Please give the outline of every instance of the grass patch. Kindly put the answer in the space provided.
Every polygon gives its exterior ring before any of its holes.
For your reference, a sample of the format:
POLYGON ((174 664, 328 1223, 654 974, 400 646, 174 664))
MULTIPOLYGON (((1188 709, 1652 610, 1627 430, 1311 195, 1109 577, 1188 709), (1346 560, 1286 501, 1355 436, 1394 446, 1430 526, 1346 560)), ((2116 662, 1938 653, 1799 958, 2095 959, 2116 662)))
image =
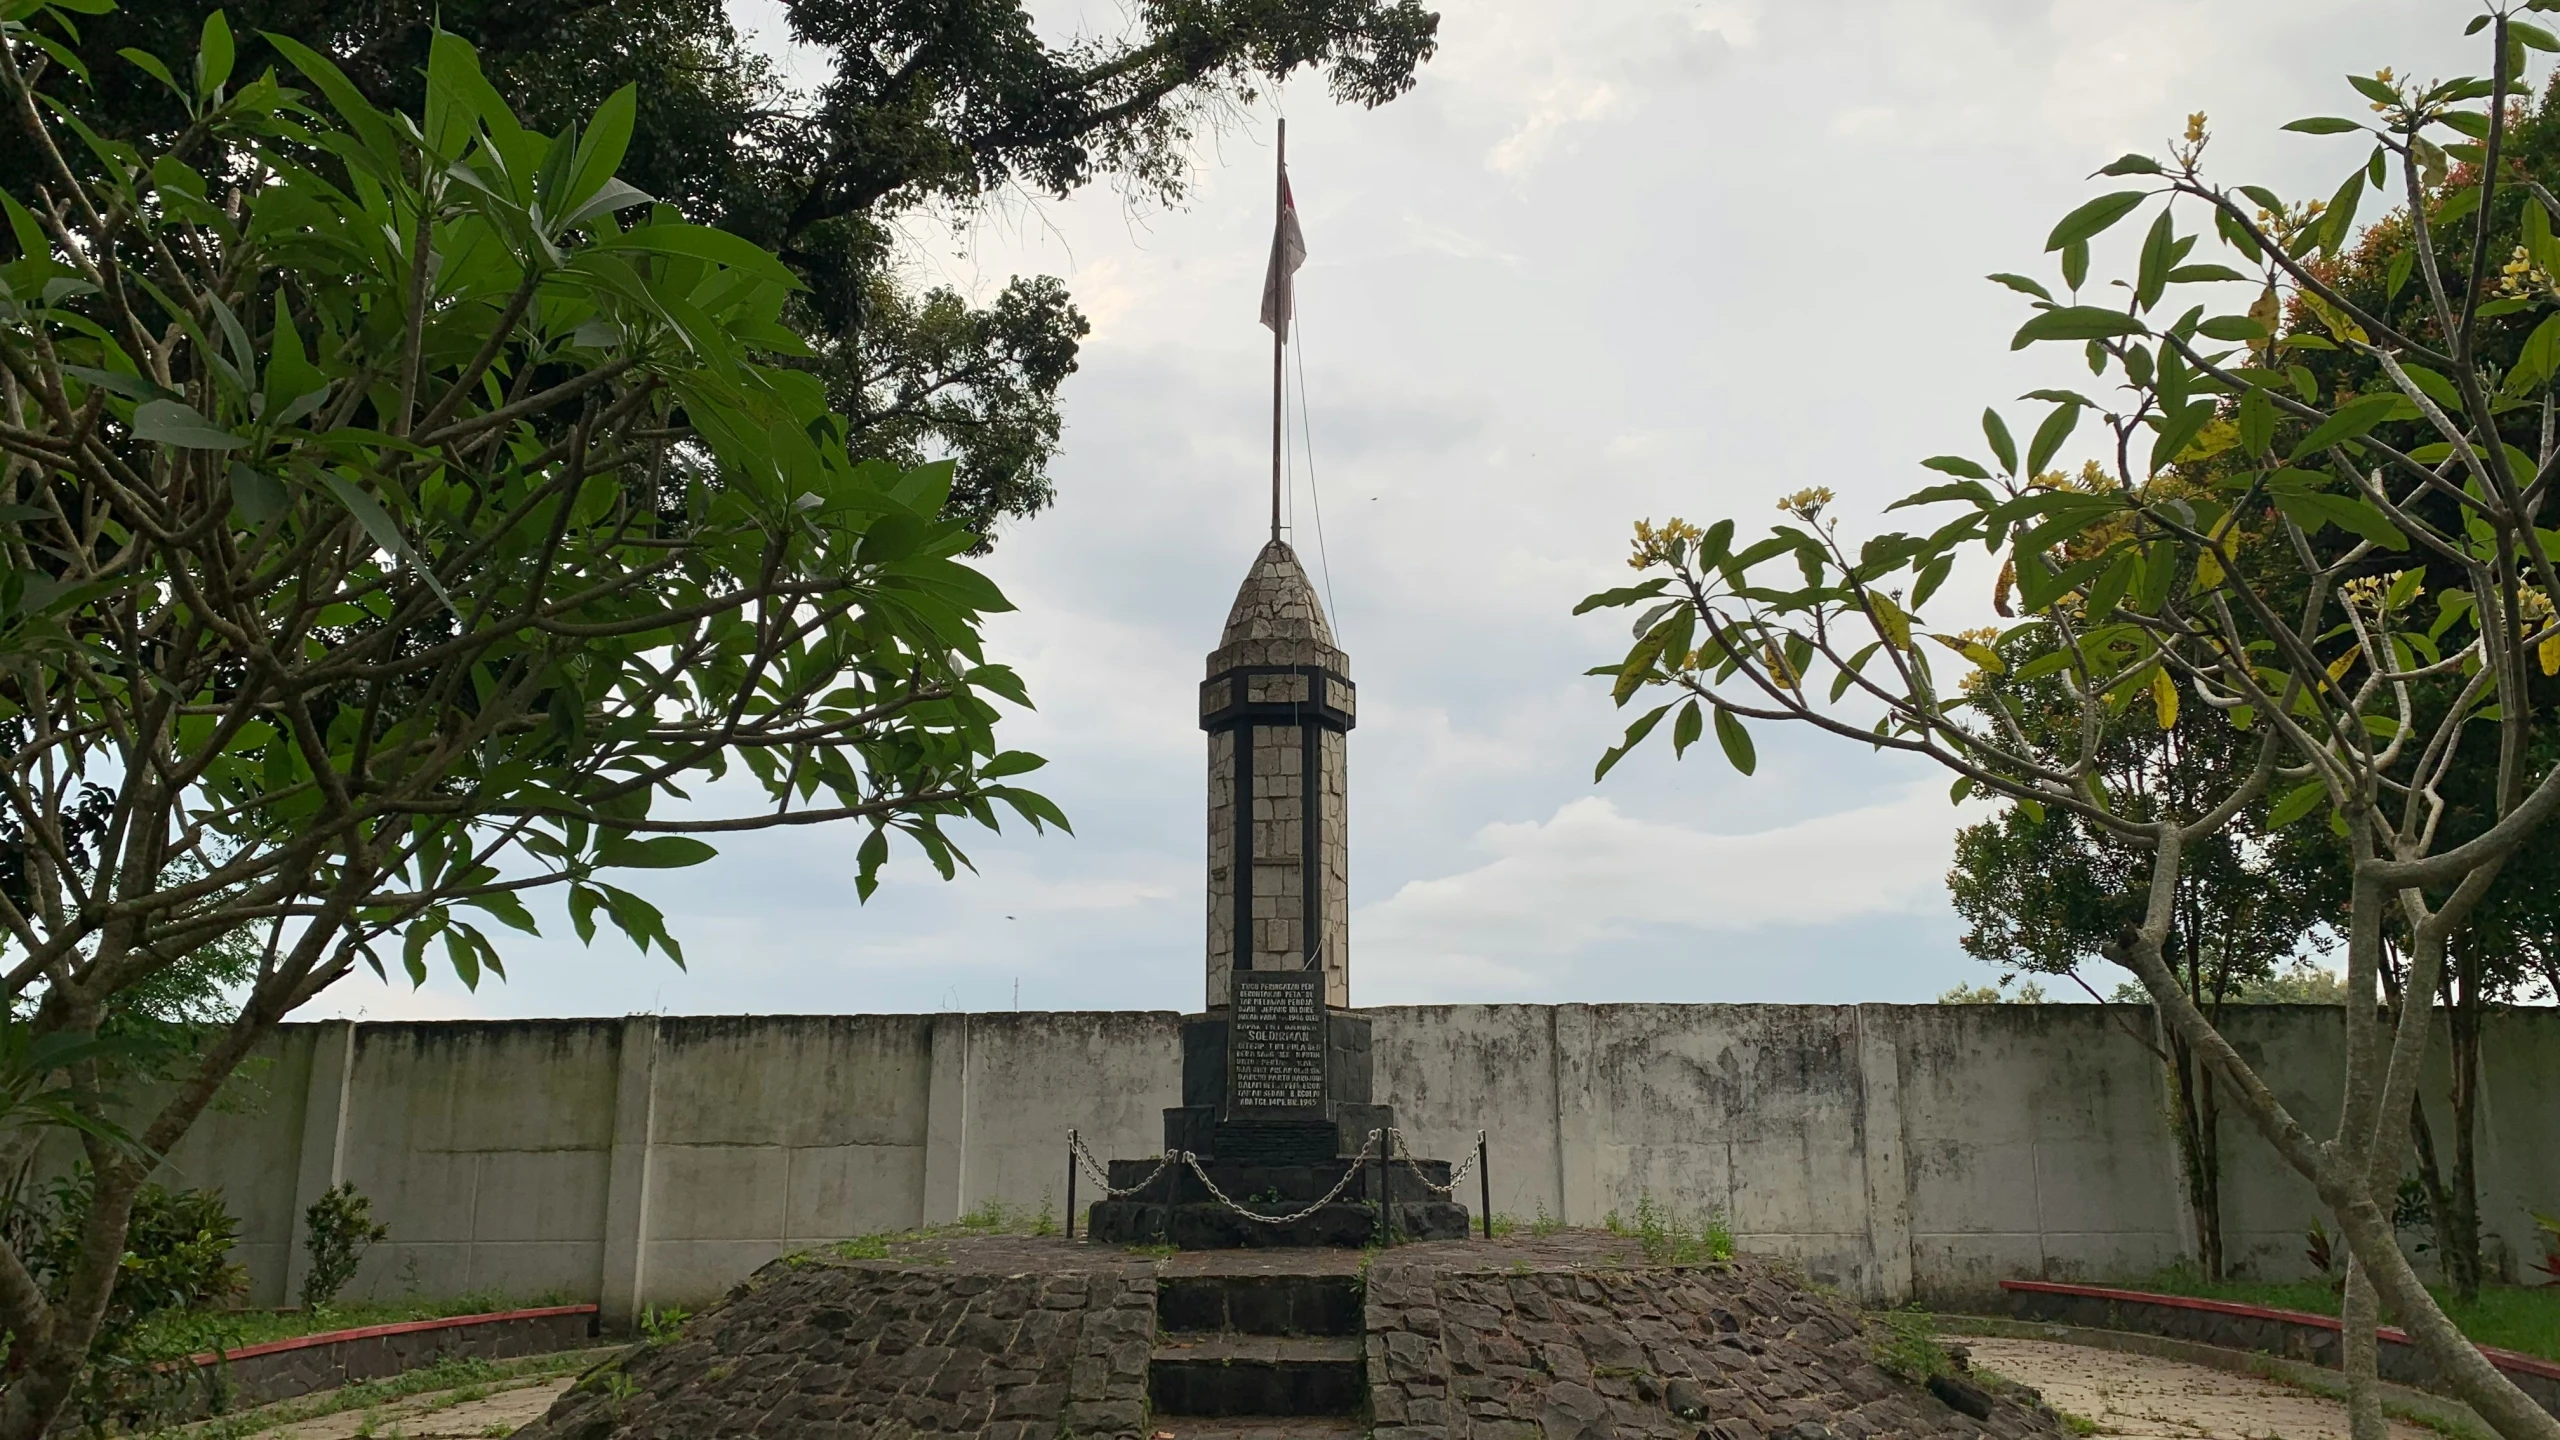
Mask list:
POLYGON ((1733 1235, 1722 1215, 1714 1210, 1701 1211, 1694 1219, 1682 1215, 1675 1207, 1657 1206, 1650 1196, 1643 1196, 1637 1205, 1635 1230, 1648 1261, 1658 1265, 1693 1265, 1730 1260, 1734 1252, 1733 1235))
POLYGON ((152 1318, 137 1332, 138 1353, 157 1358, 179 1358, 218 1349, 227 1350, 338 1330, 571 1303, 557 1294, 527 1300, 495 1292, 476 1292, 441 1300, 413 1299, 398 1302, 334 1305, 311 1310, 224 1310, 175 1312, 152 1318))
MULTIPOLYGON (((2560 1361, 2560 1287, 2486 1286, 2476 1302, 2460 1303, 2447 1290, 2431 1287, 2431 1291, 2451 1319, 2473 1342, 2560 1361)), ((2325 1280, 2275 1282, 2231 1280, 2209 1283, 2191 1270, 2179 1267, 2126 1283, 2129 1288, 2338 1317, 2343 1302, 2340 1290, 2325 1280)))
POLYGON ((1916 1311, 1886 1311, 1869 1313, 1869 1351, 1880 1368, 1912 1383, 1925 1383, 1931 1376, 1955 1373, 1951 1358, 1937 1337, 1934 1315, 1916 1311))

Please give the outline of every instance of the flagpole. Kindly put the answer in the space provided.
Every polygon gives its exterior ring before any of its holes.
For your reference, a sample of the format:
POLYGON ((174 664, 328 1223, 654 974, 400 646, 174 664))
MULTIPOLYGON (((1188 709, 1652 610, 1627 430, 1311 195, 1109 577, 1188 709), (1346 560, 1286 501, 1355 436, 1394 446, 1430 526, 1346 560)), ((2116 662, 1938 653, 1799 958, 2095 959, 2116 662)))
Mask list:
MULTIPOLYGON (((1272 397, 1272 474, 1271 539, 1276 545, 1281 539, 1281 514, 1283 443, 1283 352, 1289 313, 1293 309, 1288 292, 1293 277, 1282 274, 1281 279, 1279 322, 1273 326, 1272 397)), ((1278 120, 1278 158, 1275 183, 1275 256, 1278 244, 1278 227, 1285 214, 1287 187, 1285 167, 1286 120, 1278 120)))

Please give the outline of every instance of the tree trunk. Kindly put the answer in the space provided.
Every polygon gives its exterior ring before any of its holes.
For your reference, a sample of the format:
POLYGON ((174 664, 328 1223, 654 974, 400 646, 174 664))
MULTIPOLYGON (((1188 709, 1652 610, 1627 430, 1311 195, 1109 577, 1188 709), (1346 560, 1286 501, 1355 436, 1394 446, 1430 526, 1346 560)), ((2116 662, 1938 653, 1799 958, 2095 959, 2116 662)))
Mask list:
POLYGON ((2174 1121, 2193 1225, 2197 1262, 2205 1279, 2217 1282, 2226 1276, 2219 1211, 2218 1157, 2214 1127, 2211 1077, 2197 1062, 2191 1047, 2173 1036, 2171 1042, 2171 1065, 2174 1094, 2174 1121))
POLYGON ((71 1399, 89 1366, 89 1350, 107 1310, 126 1244, 132 1209, 141 1187, 142 1174, 128 1163, 99 1164, 98 1146, 91 1145, 94 1179, 89 1211, 83 1223, 79 1253, 60 1300, 47 1306, 42 1333, 31 1337, 11 1336, 12 1361, 22 1341, 26 1356, 0 1399, 0 1440, 42 1440, 71 1399))
POLYGON ((2379 1306, 2370 1278, 2351 1248, 2348 1258, 2342 1309, 2343 1343, 2342 1365, 2347 1383, 2351 1440, 2388 1440, 2388 1425, 2381 1408, 2378 1369, 2378 1340, 2379 1306))
POLYGON ((2480 1238, 2476 1143, 2481 1040, 2484 1004, 2477 957, 2465 955, 2455 965, 2461 979, 2449 1019, 2451 1050, 2450 1106, 2455 1133, 2450 1205, 2439 1240, 2447 1282, 2463 1302, 2477 1302, 2484 1277, 2480 1238))

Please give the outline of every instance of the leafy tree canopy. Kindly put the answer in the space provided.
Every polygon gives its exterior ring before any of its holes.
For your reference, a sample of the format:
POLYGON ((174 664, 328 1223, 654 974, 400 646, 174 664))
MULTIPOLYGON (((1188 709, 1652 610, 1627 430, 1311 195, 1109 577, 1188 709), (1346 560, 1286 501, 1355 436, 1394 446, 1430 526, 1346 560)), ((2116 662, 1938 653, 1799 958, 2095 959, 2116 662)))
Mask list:
POLYGON ((996 743, 997 702, 1028 703, 1016 676, 984 657, 979 627, 1006 599, 962 558, 978 537, 946 512, 955 467, 857 458, 787 311, 805 283, 766 249, 656 203, 617 174, 636 129, 636 90, 617 89, 580 122, 549 133, 523 124, 458 37, 435 35, 416 111, 385 110, 315 48, 271 35, 279 68, 247 73, 231 25, 211 14, 180 60, 126 57, 187 119, 167 140, 107 137, 86 105, 46 106, 36 90, 82 17, 32 0, 0 0, 0 105, 42 178, 0 190, 0 951, 0 1169, 16 1174, 50 1126, 76 1130, 93 1177, 75 1243, 38 1261, 0 1237, 0 1316, 10 1360, 0 1440, 33 1440, 72 1394, 117 1281, 142 1180, 254 1047, 297 1006, 361 964, 423 980, 432 959, 471 983, 503 963, 490 927, 534 930, 533 892, 558 893, 582 940, 609 923, 648 951, 682 952, 628 873, 703 862, 723 834, 840 821, 866 831, 851 880, 867 896, 898 834, 948 876, 964 859, 947 827, 1063 818, 1013 779, 1041 762, 996 743), (195 1023, 199 1041, 146 1090, 118 1030, 195 1023), (214 975, 240 983, 236 1008, 208 1017, 167 992, 214 975))
MULTIPOLYGON (((2353 78, 2354 112, 2293 121, 2295 134, 2351 138, 2350 167, 2316 207, 2210 173, 2202 114, 2161 155, 2129 153, 2100 168, 2109 187, 2059 219, 2043 242, 2057 277, 1993 276, 2030 305, 2012 347, 2054 346, 2079 369, 2030 394, 2029 424, 1986 410, 1977 445, 1923 462, 1937 477, 1889 506, 1920 528, 1852 531, 1818 485, 1779 502, 1787 520, 1756 536, 1733 519, 1638 525, 1631 564, 1642 576, 1581 606, 1634 610, 1633 645, 1606 673, 1621 706, 1658 694, 1599 763, 1600 773, 1660 732, 1679 754, 1706 736, 1746 774, 1756 764, 1752 724, 1786 723, 1940 763, 1973 789, 2104 832, 2141 853, 2135 903, 2101 953, 2133 972, 2236 1109, 2337 1215, 2351 1254, 2345 1307, 2351 1345, 2368 1345, 2379 1297, 2462 1398, 2502 1435, 2560 1440, 2560 1425, 2487 1363, 2419 1282, 2393 1232, 2399 1168, 2449 952, 2509 864, 2560 816, 2560 763, 2542 739, 2560 652, 2560 530, 2548 527, 2560 455, 2560 197, 2517 167, 2508 145, 2528 56, 2560 49, 2531 5, 2489 4, 2472 22, 2486 73, 2417 82, 2386 70, 2353 78), (2338 839, 2344 1052, 2335 1130, 2323 1136, 2271 1089, 2183 985, 2172 955, 2183 877, 2229 831, 2327 825, 2338 839), (2188 794, 2126 795, 2111 780, 2112 746, 2143 726, 2180 730, 2197 708, 2219 711, 2244 759, 2188 794), (2016 622, 1987 639, 1929 617, 1963 549, 1977 545, 2004 565, 2016 622), (2410 308, 2378 308, 2337 283, 2372 192, 2398 199, 2407 243, 2383 279, 2410 308), (2454 766, 2474 748, 2495 756, 2469 832, 2448 826, 2454 766), (2099 421, 2097 484, 2051 485, 2041 480, 2088 419, 2099 421), (2090 289, 2091 240, 2131 221, 2141 237, 2119 282, 2090 289), (2366 384, 2325 386, 2302 358, 2344 355, 2371 366, 2366 384), (2038 731, 2029 717, 2048 679, 2066 696, 2071 723, 2038 731), (2405 955, 2397 1013, 2379 1018, 2386 947, 2405 955), (2521 258, 2492 249, 2500 213, 2519 213, 2521 258)), ((2380 1423, 2371 1385, 2358 1381, 2359 1425, 2380 1423)))
MULTIPOLYGON (((1125 34, 1045 40, 1020 0, 794 0, 786 6, 794 38, 825 50, 833 73, 811 96, 788 95, 762 58, 744 50, 720 0, 388 0, 356 7, 308 0, 252 0, 228 7, 244 75, 278 62, 265 33, 288 35, 329 55, 372 103, 414 113, 423 105, 431 37, 438 24, 474 45, 490 82, 535 127, 554 132, 580 121, 625 85, 637 102, 620 177, 696 222, 718 226, 778 252, 801 280, 782 317, 813 349, 796 363, 824 377, 853 454, 909 465, 947 456, 958 462, 948 510, 983 537, 1050 502, 1049 463, 1062 438, 1058 396, 1087 327, 1057 280, 1019 277, 982 307, 943 287, 917 288, 898 264, 898 221, 926 209, 961 220, 1007 195, 1062 196, 1097 179, 1112 179, 1138 201, 1171 203, 1185 192, 1193 137, 1266 86, 1306 68, 1322 71, 1338 100, 1374 107, 1407 90, 1436 45, 1437 16, 1413 0, 1186 0, 1137 6, 1125 34)), ((187 54, 211 6, 208 0, 143 0, 85 20, 69 49, 89 78, 86 90, 68 65, 43 81, 47 94, 80 101, 103 134, 126 140, 174 137, 188 121, 174 95, 115 58, 121 48, 187 54)), ((22 183, 38 173, 33 155, 0 149, 0 183, 22 183)))

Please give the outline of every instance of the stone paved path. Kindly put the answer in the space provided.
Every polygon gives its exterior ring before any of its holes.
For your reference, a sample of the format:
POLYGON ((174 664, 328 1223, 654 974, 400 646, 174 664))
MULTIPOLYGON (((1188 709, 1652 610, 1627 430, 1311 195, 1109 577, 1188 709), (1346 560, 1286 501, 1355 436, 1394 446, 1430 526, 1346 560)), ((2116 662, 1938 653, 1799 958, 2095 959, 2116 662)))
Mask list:
MULTIPOLYGON (((1976 1367, 2037 1389, 2053 1407, 2096 1421, 2102 1435, 2185 1440, 2348 1440, 2348 1420, 2344 1404, 2254 1376, 2234 1374, 2178 1361, 2053 1342, 1989 1337, 1962 1337, 1976 1367)), ((2432 1432, 2393 1421, 2392 1440, 2439 1440, 2432 1432)))
POLYGON ((492 1390, 484 1398, 454 1403, 454 1392, 431 1393, 255 1432, 254 1440, 352 1440, 361 1434, 371 1440, 471 1440, 475 1437, 504 1437, 541 1416, 576 1377, 563 1375, 492 1390))

